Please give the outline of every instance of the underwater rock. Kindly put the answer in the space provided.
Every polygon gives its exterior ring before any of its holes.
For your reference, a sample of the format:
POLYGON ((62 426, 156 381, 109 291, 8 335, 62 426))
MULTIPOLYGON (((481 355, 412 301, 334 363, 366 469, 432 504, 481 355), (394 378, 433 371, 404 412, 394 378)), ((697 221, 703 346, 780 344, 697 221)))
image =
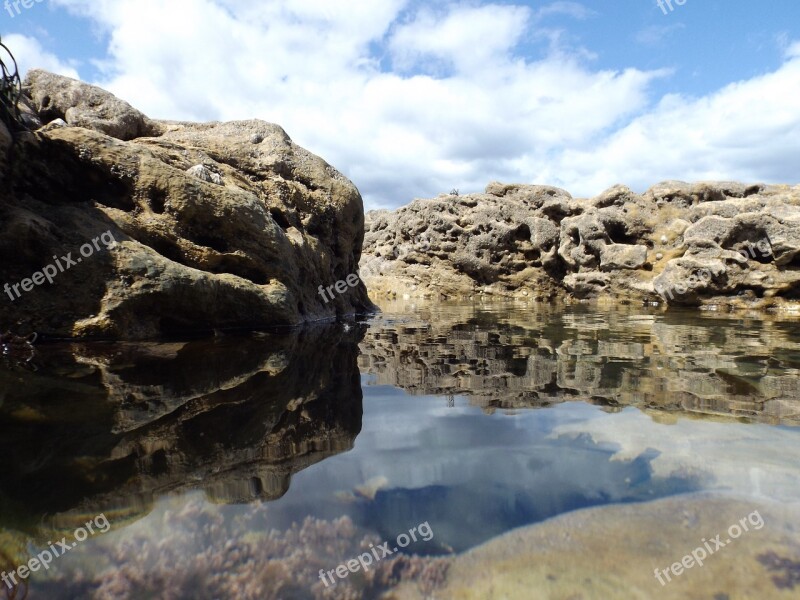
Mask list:
MULTIPOLYGON (((739 597, 744 589, 750 597, 777 600, 795 598, 798 590, 792 588, 794 567, 800 557, 796 544, 796 525, 800 516, 797 506, 757 500, 706 495, 684 495, 645 503, 586 509, 558 517, 544 523, 514 530, 453 559, 447 572, 446 583, 435 591, 438 600, 484 600, 488 598, 601 598, 609 600, 710 598, 739 597), (723 547, 709 546, 717 552, 708 553, 701 566, 695 563, 677 576, 671 572, 669 582, 662 573, 663 586, 655 576, 655 569, 668 569, 698 548, 704 548, 703 541, 714 539, 720 533, 723 547), (740 534, 734 539, 729 538, 732 526, 739 527, 740 534), (742 532, 741 520, 748 522, 748 530, 742 532)), ((411 600, 426 598, 412 583, 405 583, 382 596, 382 600, 411 600)))

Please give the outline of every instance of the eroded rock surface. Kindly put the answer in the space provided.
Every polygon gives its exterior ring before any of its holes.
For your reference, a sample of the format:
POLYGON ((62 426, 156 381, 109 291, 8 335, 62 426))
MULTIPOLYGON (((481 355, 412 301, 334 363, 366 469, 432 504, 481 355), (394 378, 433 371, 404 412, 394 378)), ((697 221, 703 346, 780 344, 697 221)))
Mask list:
POLYGON ((357 188, 325 161, 294 144, 280 126, 256 120, 205 124, 154 121, 100 88, 41 71, 31 71, 24 83, 25 101, 45 126, 20 137, 0 182, 0 284, 18 285, 0 296, 4 325, 22 333, 30 331, 59 336, 139 339, 174 333, 292 325, 311 320, 373 309, 362 283, 326 301, 317 291, 357 272, 363 238, 363 204, 357 188), (68 253, 81 261, 40 284, 20 284, 68 253), (88 257, 80 249, 107 231, 116 242, 111 249, 99 243, 88 257))
POLYGON ((482 294, 543 300, 561 297, 573 299, 606 299, 628 302, 665 302, 671 305, 726 305, 730 306, 800 308, 800 186, 752 185, 722 182, 700 183, 664 182, 640 195, 618 185, 592 199, 576 199, 564 190, 545 186, 490 184, 485 193, 465 196, 444 195, 430 200, 417 200, 395 212, 379 211, 368 213, 361 277, 378 296, 455 297, 482 294))

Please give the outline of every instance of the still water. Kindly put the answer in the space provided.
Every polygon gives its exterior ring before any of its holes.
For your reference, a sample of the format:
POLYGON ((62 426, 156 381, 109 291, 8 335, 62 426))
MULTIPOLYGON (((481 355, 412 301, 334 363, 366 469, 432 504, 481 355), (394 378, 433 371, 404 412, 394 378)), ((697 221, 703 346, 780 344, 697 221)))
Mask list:
POLYGON ((393 305, 369 320, 308 328, 289 334, 267 333, 155 344, 42 344, 32 362, 0 362, 0 569, 16 575, 17 587, 0 583, 0 598, 192 599, 419 598, 706 598, 800 598, 800 320, 769 316, 630 309, 466 304, 393 305), (700 547, 707 557, 682 562, 700 547), (23 580, 17 569, 24 564, 31 573, 23 580))

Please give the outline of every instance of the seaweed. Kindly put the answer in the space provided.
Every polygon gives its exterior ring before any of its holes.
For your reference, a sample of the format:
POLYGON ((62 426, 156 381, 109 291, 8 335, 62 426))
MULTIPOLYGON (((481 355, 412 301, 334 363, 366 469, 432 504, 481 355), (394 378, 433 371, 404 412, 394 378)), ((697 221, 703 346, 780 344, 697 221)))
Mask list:
POLYGON ((800 561, 780 556, 772 550, 757 557, 759 561, 769 572, 774 573, 772 580, 776 587, 780 589, 794 589, 795 585, 800 585, 800 561))
MULTIPOLYGON (((3 581, 0 581, 0 587, 5 593, 6 600, 25 600, 28 595, 28 584, 26 580, 20 579, 19 583, 14 580, 15 585, 11 587, 3 581)), ((15 571, 16 567, 11 558, 0 548, 0 571, 4 576, 8 573, 15 571)))

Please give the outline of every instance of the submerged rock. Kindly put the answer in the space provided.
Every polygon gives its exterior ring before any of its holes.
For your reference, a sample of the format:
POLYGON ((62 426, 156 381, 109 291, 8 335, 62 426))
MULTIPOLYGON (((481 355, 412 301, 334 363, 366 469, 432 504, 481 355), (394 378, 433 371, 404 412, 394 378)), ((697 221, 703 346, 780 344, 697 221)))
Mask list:
POLYGON ((100 88, 41 71, 32 71, 24 81, 24 101, 42 123, 64 120, 24 135, 10 153, 0 185, 0 284, 9 284, 0 298, 4 318, 15 327, 55 336, 142 339, 163 334, 288 325, 374 309, 361 282, 328 300, 317 291, 358 271, 363 235, 363 204, 356 186, 323 160, 294 144, 281 127, 258 120, 203 124, 154 121, 100 88))
POLYGON ((546 186, 489 184, 483 194, 441 196, 430 200, 416 200, 395 212, 379 211, 368 213, 361 277, 377 295, 439 298, 487 295, 536 299, 607 299, 624 302, 658 302, 673 305, 719 305, 800 309, 800 187, 755 185, 721 182, 700 183, 664 182, 640 195, 618 185, 592 199, 575 199, 566 191, 546 186))
MULTIPOLYGON (((634 599, 736 598, 741 597, 780 599, 797 598, 798 551, 796 541, 797 506, 759 500, 703 495, 673 497, 643 504, 621 505, 582 510, 510 532, 452 560, 443 586, 436 590, 435 598, 469 600, 535 598, 544 600, 573 598, 634 599), (660 581, 655 575, 655 569, 668 570, 669 580, 662 572, 660 581), (692 558, 692 551, 702 564, 690 559, 679 565, 686 556, 692 558), (720 533, 720 547, 712 540, 720 533), (677 577, 669 568, 676 564, 677 577)), ((406 600, 429 597, 412 582, 406 582, 382 596, 383 600, 406 600)))

